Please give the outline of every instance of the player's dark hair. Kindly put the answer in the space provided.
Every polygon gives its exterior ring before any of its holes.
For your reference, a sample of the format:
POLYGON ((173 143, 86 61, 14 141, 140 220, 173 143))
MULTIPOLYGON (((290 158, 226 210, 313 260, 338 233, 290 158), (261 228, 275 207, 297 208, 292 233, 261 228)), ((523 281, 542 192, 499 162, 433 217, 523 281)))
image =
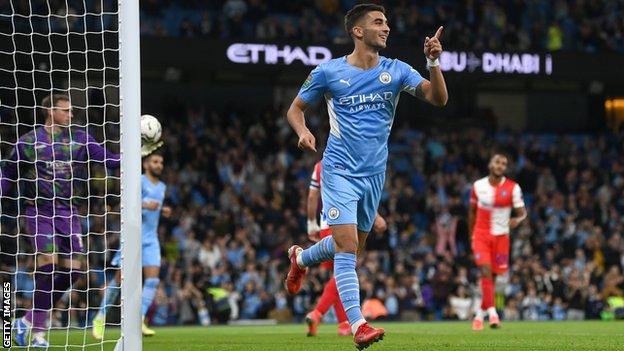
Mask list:
POLYGON ((56 106, 59 101, 70 101, 69 95, 65 94, 50 94, 52 95, 47 95, 43 98, 41 102, 41 106, 45 109, 48 109, 53 107, 56 106))
POLYGON ((70 97, 66 94, 62 94, 56 93, 54 94, 46 95, 41 101, 41 108, 42 106, 41 113, 43 117, 43 118, 47 118, 47 111, 53 107, 57 106, 58 102, 63 101, 70 101, 70 97))
POLYGON ((159 156, 164 159, 164 156, 162 152, 158 150, 156 150, 143 157, 142 160, 144 162, 148 160, 153 156, 159 156))
POLYGON ((358 4, 348 11, 344 18, 344 23, 346 32, 351 36, 352 35, 352 31, 358 21, 365 16, 368 12, 377 11, 381 12, 385 14, 385 9, 382 5, 370 4, 358 4))
POLYGON ((510 164, 511 159, 508 153, 503 151, 496 151, 491 154, 490 161, 495 157, 498 156, 504 157, 510 164))

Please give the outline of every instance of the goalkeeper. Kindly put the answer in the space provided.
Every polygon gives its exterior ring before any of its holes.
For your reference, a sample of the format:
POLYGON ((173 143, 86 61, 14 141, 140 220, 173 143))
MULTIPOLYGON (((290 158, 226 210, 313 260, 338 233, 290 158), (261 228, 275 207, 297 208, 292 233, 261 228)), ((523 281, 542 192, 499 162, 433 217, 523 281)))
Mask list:
POLYGON ((18 216, 24 219, 25 228, 21 232, 30 237, 35 255, 34 289, 32 309, 14 323, 15 341, 18 346, 28 346, 28 333, 32 330, 32 347, 49 347, 45 337, 52 309, 71 285, 84 275, 83 234, 78 210, 79 200, 85 198, 84 188, 88 181, 88 162, 99 163, 110 169, 117 169, 120 165, 120 155, 108 151, 85 131, 71 128, 72 108, 69 96, 62 94, 50 94, 41 101, 44 123, 19 138, 9 157, 0 163, 0 197, 8 197, 12 185, 18 185, 20 198, 24 199, 18 216))
MULTIPOLYGON (((163 156, 157 153, 152 153, 155 149, 162 145, 162 141, 151 143, 144 141, 142 147, 143 165, 144 173, 141 178, 142 206, 142 261, 144 276, 144 282, 141 310, 143 319, 152 303, 158 289, 161 258, 157 230, 161 213, 166 219, 171 213, 171 208, 163 205, 166 190, 166 186, 160 179, 163 169, 163 156)), ((120 272, 118 269, 114 277, 107 285, 104 296, 99 310, 93 321, 92 336, 98 340, 103 339, 107 309, 114 303, 119 292, 120 272)), ((151 336, 156 333, 143 322, 142 327, 143 336, 151 336)), ((112 266, 120 267, 120 252, 119 250, 111 262, 112 266)))

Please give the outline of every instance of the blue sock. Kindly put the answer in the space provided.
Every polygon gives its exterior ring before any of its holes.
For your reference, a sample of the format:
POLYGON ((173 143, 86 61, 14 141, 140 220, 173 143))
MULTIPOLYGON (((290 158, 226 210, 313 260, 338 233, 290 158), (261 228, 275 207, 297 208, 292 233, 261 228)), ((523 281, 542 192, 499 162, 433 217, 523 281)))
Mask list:
POLYGON ((155 297, 159 283, 159 278, 147 278, 145 280, 142 295, 142 317, 146 317, 145 316, 155 297))
POLYGON ((327 236, 312 246, 305 250, 301 254, 301 261, 306 267, 320 263, 326 261, 333 259, 335 252, 334 241, 332 236, 327 236))
POLYGON ((356 272, 356 255, 351 253, 336 253, 334 259, 334 277, 335 277, 340 299, 346 312, 350 325, 364 319, 360 307, 360 291, 358 278, 356 272))
POLYGON ((106 315, 107 309, 113 305, 119 293, 119 289, 117 281, 113 278, 108 284, 105 291, 104 297, 102 301, 100 306, 99 313, 102 317, 106 315))

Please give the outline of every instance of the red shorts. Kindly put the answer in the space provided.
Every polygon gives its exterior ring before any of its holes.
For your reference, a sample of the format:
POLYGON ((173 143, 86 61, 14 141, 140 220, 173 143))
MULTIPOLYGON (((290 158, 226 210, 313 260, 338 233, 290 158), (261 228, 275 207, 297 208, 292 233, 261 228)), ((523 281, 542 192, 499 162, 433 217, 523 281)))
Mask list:
POLYGON ((508 269, 510 244, 509 235, 493 235, 488 232, 481 232, 475 231, 473 235, 472 244, 472 248, 477 266, 490 264, 493 273, 498 274, 505 273, 508 269))
MULTIPOLYGON (((320 267, 333 271, 333 268, 334 264, 333 260, 331 260, 329 261, 321 262, 320 267)), ((321 239, 325 238, 323 237, 331 236, 331 229, 329 228, 325 228, 327 229, 322 229, 319 234, 320 238, 321 239)))

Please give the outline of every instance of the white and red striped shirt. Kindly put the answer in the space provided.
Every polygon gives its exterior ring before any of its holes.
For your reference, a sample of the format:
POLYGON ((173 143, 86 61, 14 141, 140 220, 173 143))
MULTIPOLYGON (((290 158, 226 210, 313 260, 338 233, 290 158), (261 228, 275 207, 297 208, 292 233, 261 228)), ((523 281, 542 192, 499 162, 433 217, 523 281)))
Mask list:
POLYGON ((315 164, 313 172, 311 176, 310 188, 313 189, 320 189, 321 181, 321 173, 322 165, 320 161, 315 164))
MULTIPOLYGON (((318 189, 320 192, 321 182, 321 175, 322 165, 320 161, 315 164, 313 172, 311 176, 310 189, 318 189)), ((329 226, 323 210, 322 203, 322 198, 321 200, 320 223, 320 228, 321 230, 329 228, 329 226)))
POLYGON ((488 176, 476 181, 473 185, 471 193, 470 203, 477 206, 476 219, 474 232, 488 233, 492 235, 507 235, 510 231, 509 224, 512 208, 521 208, 525 206, 520 186, 515 182, 505 177, 503 177, 497 186, 492 186, 489 181, 488 176))

